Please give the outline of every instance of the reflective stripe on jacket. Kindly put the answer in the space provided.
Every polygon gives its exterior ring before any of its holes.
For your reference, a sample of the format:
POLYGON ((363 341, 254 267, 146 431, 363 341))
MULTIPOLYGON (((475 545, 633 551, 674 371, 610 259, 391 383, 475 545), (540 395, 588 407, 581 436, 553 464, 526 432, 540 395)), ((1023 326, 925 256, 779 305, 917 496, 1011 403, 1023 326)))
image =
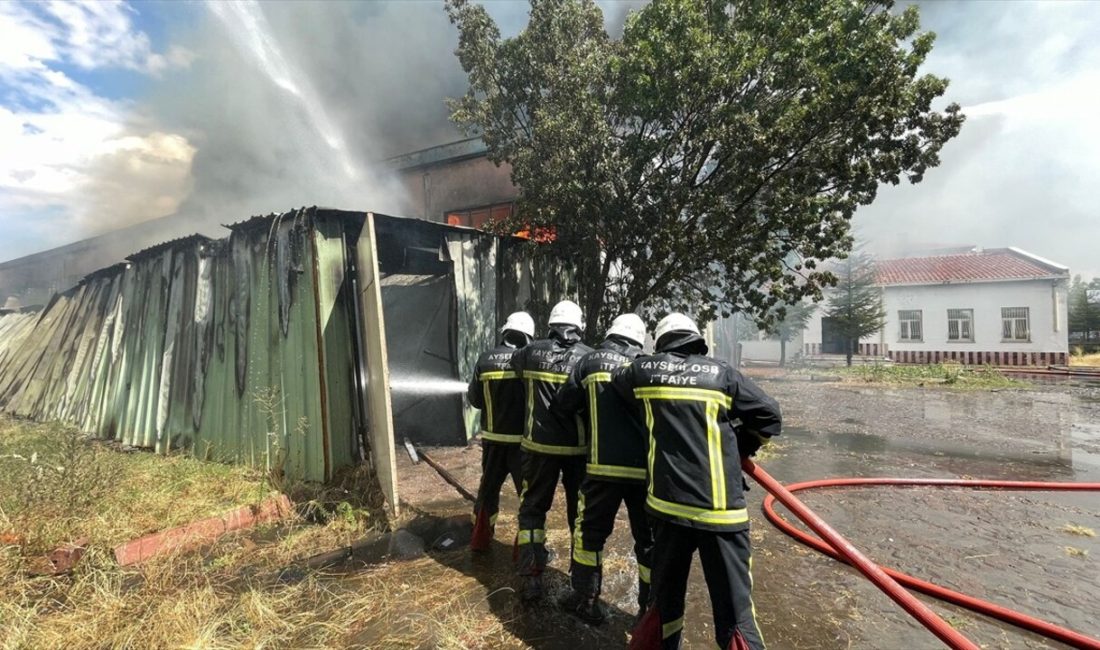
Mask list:
POLYGON ((516 350, 513 346, 503 343, 479 356, 467 394, 469 403, 480 410, 481 436, 483 440, 511 444, 519 444, 522 437, 524 417, 524 392, 522 383, 510 366, 511 359, 516 350))
POLYGON ((580 360, 557 397, 558 406, 564 411, 581 413, 587 416, 589 444, 587 475, 598 479, 620 481, 644 481, 646 477, 646 430, 632 402, 625 401, 617 392, 608 389, 613 371, 624 366, 641 353, 641 349, 625 339, 611 337, 604 341, 597 350, 589 353, 580 360))
POLYGON ((735 425, 764 437, 780 434, 781 416, 777 403, 752 382, 726 363, 700 354, 689 354, 672 347, 651 356, 639 357, 629 366, 613 373, 613 384, 617 392, 635 399, 648 433, 647 465, 648 479, 647 509, 655 516, 678 524, 713 530, 740 530, 748 527, 740 468, 740 456, 735 425))
POLYGON ((586 455, 587 443, 584 428, 575 414, 564 412, 553 405, 555 395, 566 382, 577 362, 592 349, 580 342, 580 336, 574 328, 552 327, 550 338, 535 341, 515 353, 512 358, 511 367, 523 383, 525 398, 523 448, 528 451, 552 455, 586 455))

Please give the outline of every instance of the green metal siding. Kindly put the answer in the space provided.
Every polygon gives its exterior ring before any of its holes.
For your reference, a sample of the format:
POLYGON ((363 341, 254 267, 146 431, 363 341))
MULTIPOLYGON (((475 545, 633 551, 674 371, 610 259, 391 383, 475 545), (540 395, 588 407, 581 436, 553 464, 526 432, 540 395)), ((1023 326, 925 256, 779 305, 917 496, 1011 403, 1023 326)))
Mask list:
POLYGON ((131 257, 130 264, 95 273, 69 292, 56 296, 41 313, 10 313, 0 316, 0 409, 26 418, 66 421, 98 436, 162 452, 181 447, 202 458, 265 466, 283 456, 288 477, 325 481, 335 468, 353 463, 355 389, 348 301, 342 288, 345 270, 345 230, 358 237, 363 215, 320 216, 310 209, 235 225, 226 241, 191 238, 158 246, 131 257), (258 396, 265 394, 278 402, 273 413, 265 412, 258 396))
MULTIPOLYGON (((431 307, 432 318, 445 318, 442 349, 449 352, 446 378, 467 380, 478 354, 495 340, 500 319, 515 309, 527 309, 542 323, 549 304, 574 290, 561 262, 533 254, 533 246, 479 232, 416 220, 310 208, 231 225, 229 238, 217 240, 194 236, 162 244, 130 256, 129 262, 97 271, 35 313, 0 313, 0 410, 36 420, 62 420, 95 435, 163 453, 183 449, 199 458, 265 467, 281 459, 287 477, 321 481, 366 456, 362 438, 374 441, 370 456, 387 495, 394 498, 393 434, 408 435, 423 407, 393 415, 389 377, 394 361, 386 350, 421 345, 431 323, 396 316, 387 338, 382 299, 382 275, 406 273, 405 260, 414 258, 453 290, 453 299, 431 307), (275 402, 271 413, 261 407, 264 395, 275 402)), ((459 439, 475 427, 474 413, 457 393, 433 398, 454 404, 455 422, 430 421, 435 429, 450 429, 459 439)), ((419 361, 397 370, 415 377, 439 374, 437 353, 430 368, 419 361)))

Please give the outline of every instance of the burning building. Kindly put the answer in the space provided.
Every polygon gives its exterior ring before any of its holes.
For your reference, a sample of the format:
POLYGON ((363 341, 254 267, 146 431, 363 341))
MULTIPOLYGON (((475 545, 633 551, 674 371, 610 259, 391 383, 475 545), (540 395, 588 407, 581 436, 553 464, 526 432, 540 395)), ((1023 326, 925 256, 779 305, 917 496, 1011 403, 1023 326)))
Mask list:
POLYGON ((415 441, 464 444, 475 419, 464 403, 464 385, 479 352, 490 344, 506 314, 520 308, 539 314, 548 302, 569 291, 567 276, 553 259, 533 254, 529 243, 447 224, 357 212, 311 208, 251 219, 229 226, 229 236, 218 240, 198 234, 158 244, 83 277, 76 285, 57 293, 41 308, 0 313, 0 409, 21 417, 66 422, 98 436, 163 453, 179 448, 200 458, 250 464, 309 480, 327 480, 339 469, 369 459, 392 505, 397 503, 394 470, 395 430, 415 441))

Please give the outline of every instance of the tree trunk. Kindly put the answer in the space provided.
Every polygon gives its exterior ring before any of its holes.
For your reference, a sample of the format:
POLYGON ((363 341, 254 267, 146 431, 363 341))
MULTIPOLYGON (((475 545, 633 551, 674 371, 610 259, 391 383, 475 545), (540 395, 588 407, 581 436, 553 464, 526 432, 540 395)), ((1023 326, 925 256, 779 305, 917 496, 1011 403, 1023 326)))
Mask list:
POLYGON ((781 350, 781 354, 779 362, 779 367, 785 367, 786 340, 782 338, 780 340, 781 350))
POLYGON ((853 339, 848 339, 846 349, 846 363, 848 367, 852 366, 854 351, 853 339))
POLYGON ((601 323, 601 314, 604 308, 606 297, 606 289, 608 282, 609 264, 605 263, 598 266, 597 277, 591 278, 580 288, 582 307, 586 324, 585 340, 594 343, 602 334, 605 323, 601 323))

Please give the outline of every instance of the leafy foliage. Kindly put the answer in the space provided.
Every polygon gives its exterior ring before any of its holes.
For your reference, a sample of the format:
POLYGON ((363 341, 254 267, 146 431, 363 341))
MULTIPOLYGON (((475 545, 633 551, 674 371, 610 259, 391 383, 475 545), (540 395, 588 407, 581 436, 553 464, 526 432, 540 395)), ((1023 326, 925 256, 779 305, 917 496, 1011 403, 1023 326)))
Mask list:
POLYGON ((792 304, 778 305, 772 308, 761 323, 761 328, 767 336, 786 342, 790 341, 805 329, 807 324, 815 309, 815 305, 802 302, 792 304))
POLYGON ((846 350, 847 364, 851 365, 853 353, 860 338, 879 332, 884 325, 885 313, 879 290, 875 285, 875 270, 873 260, 865 254, 858 250, 836 265, 838 282, 828 299, 825 315, 833 319, 837 331, 848 343, 846 350))
POLYGON ((1100 334, 1100 293, 1100 278, 1095 278, 1086 284, 1079 275, 1074 278, 1069 290, 1068 311, 1069 331, 1079 336, 1087 343, 1095 340, 1100 334))
POLYGON ((764 317, 774 305, 821 295, 836 279, 817 262, 844 255, 851 247, 849 222, 857 207, 872 202, 881 183, 919 182, 928 168, 938 165, 941 146, 958 133, 964 119, 955 103, 938 112, 931 104, 946 91, 946 79, 917 73, 931 49, 935 35, 920 32, 916 7, 891 13, 892 3, 839 0, 794 0, 784 3, 725 0, 656 0, 628 17, 620 40, 609 38, 594 0, 532 0, 528 27, 506 40, 484 8, 465 0, 446 0, 450 16, 461 32, 457 55, 470 80, 467 94, 450 102, 453 121, 484 138, 493 161, 511 164, 513 181, 521 188, 520 211, 500 229, 552 228, 557 240, 546 249, 574 260, 587 320, 603 326, 617 313, 642 307, 651 319, 670 308, 687 311, 704 320, 739 309, 764 317))

